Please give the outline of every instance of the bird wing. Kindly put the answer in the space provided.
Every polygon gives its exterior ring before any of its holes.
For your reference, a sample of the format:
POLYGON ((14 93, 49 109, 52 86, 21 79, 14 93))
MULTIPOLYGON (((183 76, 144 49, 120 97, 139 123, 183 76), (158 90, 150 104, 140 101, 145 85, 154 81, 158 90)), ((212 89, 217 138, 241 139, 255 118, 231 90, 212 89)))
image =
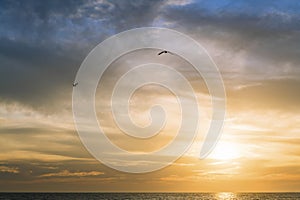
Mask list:
POLYGON ((165 51, 161 51, 161 52, 157 54, 160 55, 164 53, 169 53, 173 55, 171 52, 164 50, 165 51))

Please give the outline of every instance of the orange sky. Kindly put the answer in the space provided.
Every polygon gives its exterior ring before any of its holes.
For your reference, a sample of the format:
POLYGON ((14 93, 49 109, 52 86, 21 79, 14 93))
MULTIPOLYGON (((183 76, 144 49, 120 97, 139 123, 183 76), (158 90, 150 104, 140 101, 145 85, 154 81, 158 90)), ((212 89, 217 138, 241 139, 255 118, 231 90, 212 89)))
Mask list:
MULTIPOLYGON (((297 191, 300 185, 299 156, 299 140, 297 136, 300 124, 298 114, 284 107, 280 108, 263 108, 262 104, 268 105, 269 98, 267 94, 260 94, 259 90, 262 83, 256 84, 245 84, 239 87, 233 87, 227 86, 227 114, 221 138, 213 152, 206 159, 198 159, 203 139, 209 125, 211 116, 209 96, 199 76, 199 80, 191 82, 198 93, 198 101, 201 112, 200 127, 198 137, 185 155, 170 166, 155 172, 143 174, 130 174, 110 169, 94 159, 85 149, 77 136, 70 111, 65 111, 46 115, 16 103, 6 103, 1 105, 1 151, 0 156, 1 164, 0 171, 2 175, 1 187, 3 190, 50 191, 167 191, 211 191, 215 192, 230 191, 297 191)), ((178 129, 178 120, 179 114, 176 110, 176 100, 173 94, 158 86, 146 86, 139 89, 132 97, 130 107, 133 119, 142 125, 149 122, 143 111, 148 108, 151 103, 160 103, 169 112, 167 124, 161 132, 153 138, 145 140, 134 139, 123 134, 114 123, 111 112, 104 96, 110 94, 105 92, 105 88, 109 90, 109 84, 113 85, 111 78, 118 68, 118 64, 113 64, 106 73, 98 89, 96 106, 98 113, 98 120, 104 127, 105 132, 113 143, 131 152, 147 152, 155 150, 169 143, 178 129), (145 98, 150 101, 142 103, 145 98)), ((140 51, 140 54, 146 54, 154 50, 140 51)), ((164 162, 164 155, 161 155, 160 162, 164 162)), ((129 55, 119 59, 131 59, 129 55)), ((119 161, 122 166, 127 162, 119 161)), ((273 87, 272 83, 266 83, 273 87)), ((178 68, 182 67, 179 63, 178 68)))

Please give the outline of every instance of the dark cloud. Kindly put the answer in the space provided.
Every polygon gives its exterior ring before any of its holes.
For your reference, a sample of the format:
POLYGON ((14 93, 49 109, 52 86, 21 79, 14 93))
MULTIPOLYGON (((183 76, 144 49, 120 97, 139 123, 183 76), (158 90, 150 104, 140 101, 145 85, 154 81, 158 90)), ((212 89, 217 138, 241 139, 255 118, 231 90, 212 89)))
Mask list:
POLYGON ((235 1, 229 0, 222 4, 218 1, 200 2, 195 1, 193 4, 188 4, 184 6, 168 6, 162 13, 165 18, 183 26, 181 27, 197 28, 207 26, 217 26, 221 29, 229 30, 232 29, 244 29, 245 34, 248 31, 253 32, 255 28, 267 31, 269 30, 282 32, 283 31, 295 31, 300 29, 299 14, 296 10, 300 8, 300 4, 294 1, 287 3, 283 2, 277 3, 273 1, 253 1, 249 2, 245 1, 235 1))
POLYGON ((71 84, 75 76, 76 70, 80 63, 77 59, 72 57, 74 55, 66 55, 66 51, 53 47, 47 48, 22 42, 2 38, 0 44, 0 57, 1 61, 0 76, 0 98, 4 101, 17 101, 35 108, 43 108, 44 111, 48 110, 47 105, 50 109, 57 108, 62 99, 70 98, 71 90, 71 84))
POLYGON ((236 75, 248 80, 252 78, 251 73, 257 73, 259 79, 274 76, 291 76, 295 77, 299 76, 300 50, 300 36, 299 32, 300 28, 300 16, 296 9, 300 7, 300 4, 294 1, 283 2, 275 1, 254 2, 238 1, 223 1, 223 4, 212 1, 209 4, 204 2, 192 4, 182 7, 170 7, 162 12, 162 16, 168 21, 172 22, 171 26, 187 32, 196 38, 210 50, 209 43, 216 44, 214 47, 220 50, 224 49, 224 54, 228 54, 231 56, 221 55, 212 55, 216 60, 222 70, 226 72, 237 66, 239 69, 236 75), (224 64, 228 59, 232 59, 240 53, 243 53, 246 57, 239 59, 243 59, 243 64, 237 63, 224 64))
POLYGON ((216 56, 216 61, 225 73, 234 65, 239 67, 234 76, 247 80, 255 80, 274 76, 297 77, 300 72, 298 65, 300 56, 299 14, 295 11, 299 4, 291 2, 279 4, 272 2, 258 3, 254 8, 252 3, 241 1, 226 1, 219 3, 195 3, 183 5, 168 4, 164 1, 103 1, 99 2, 93 1, 55 1, 46 2, 34 1, 2 1, 0 20, 2 24, 0 31, 0 58, 1 62, 0 75, 0 100, 5 101, 16 101, 44 111, 61 109, 62 105, 70 104, 72 87, 70 87, 74 79, 77 70, 82 60, 93 47, 107 37, 118 32, 132 28, 152 25, 157 17, 166 22, 171 23, 174 28, 185 31, 196 38, 205 38, 215 43, 228 54, 235 57, 238 52, 245 52, 243 67, 235 63, 224 64, 224 60, 231 59, 224 55, 216 56))
POLYGON ((1 101, 15 101, 46 112, 61 110, 61 106, 69 105, 68 110, 70 107, 72 86, 71 86, 81 62, 92 48, 108 36, 120 31, 135 27, 150 25, 156 16, 156 12, 162 1, 131 1, 127 2, 119 1, 103 1, 99 2, 93 1, 52 1, 42 2, 41 1, 2 1, 1 4, 0 20, 1 24, 0 33, 0 59, 1 63, 0 74, 0 97, 1 101))
POLYGON ((110 3, 114 3, 115 8, 110 14, 111 22, 115 27, 117 31, 124 31, 128 29, 146 26, 150 26, 155 18, 159 13, 160 7, 163 2, 163 0, 150 1, 145 1, 136 0, 132 1, 113 1, 110 3))
MULTIPOLYGON (((114 33, 136 27, 150 25, 153 20, 156 16, 159 7, 163 1, 147 1, 135 0, 123 2, 124 1, 88 1, 74 0, 60 1, 56 0, 52 1, 42 2, 34 0, 28 1, 3 1, 1 9, 0 20, 2 23, 0 34, 12 38, 22 38, 39 43, 44 42, 46 43, 50 41, 56 43, 61 40, 74 39, 78 39, 83 36, 89 40, 98 38, 107 33, 110 35, 114 33)), ((77 40, 72 42, 78 42, 77 40)))
POLYGON ((55 38, 58 29, 61 29, 64 24, 63 18, 69 16, 73 13, 76 13, 79 6, 83 4, 83 1, 56 1, 58 0, 43 2, 32 0, 26 2, 22 1, 1 1, 1 12, 0 19, 2 23, 1 34, 11 38, 20 38, 31 41, 37 43, 46 43, 53 38, 55 38))

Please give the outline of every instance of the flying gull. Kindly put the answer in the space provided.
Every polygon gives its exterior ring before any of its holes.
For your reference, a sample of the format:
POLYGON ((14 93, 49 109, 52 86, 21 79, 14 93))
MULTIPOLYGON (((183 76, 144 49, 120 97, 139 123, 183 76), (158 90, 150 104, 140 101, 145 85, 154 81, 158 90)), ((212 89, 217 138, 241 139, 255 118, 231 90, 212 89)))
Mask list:
POLYGON ((162 51, 159 53, 158 54, 159 57, 161 55, 167 53, 173 54, 169 51, 164 50, 162 51))

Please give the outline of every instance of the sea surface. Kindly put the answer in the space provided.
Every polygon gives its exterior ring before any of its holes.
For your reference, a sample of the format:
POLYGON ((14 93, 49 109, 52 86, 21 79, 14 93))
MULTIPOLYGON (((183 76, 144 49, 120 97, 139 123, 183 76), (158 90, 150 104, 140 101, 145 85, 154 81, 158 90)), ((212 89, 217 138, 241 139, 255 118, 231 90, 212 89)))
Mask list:
POLYGON ((37 200, 95 200, 99 199, 116 200, 142 199, 155 200, 179 199, 204 200, 296 200, 300 199, 300 193, 0 193, 0 200, 11 200, 9 199, 24 200, 30 199, 37 200))

